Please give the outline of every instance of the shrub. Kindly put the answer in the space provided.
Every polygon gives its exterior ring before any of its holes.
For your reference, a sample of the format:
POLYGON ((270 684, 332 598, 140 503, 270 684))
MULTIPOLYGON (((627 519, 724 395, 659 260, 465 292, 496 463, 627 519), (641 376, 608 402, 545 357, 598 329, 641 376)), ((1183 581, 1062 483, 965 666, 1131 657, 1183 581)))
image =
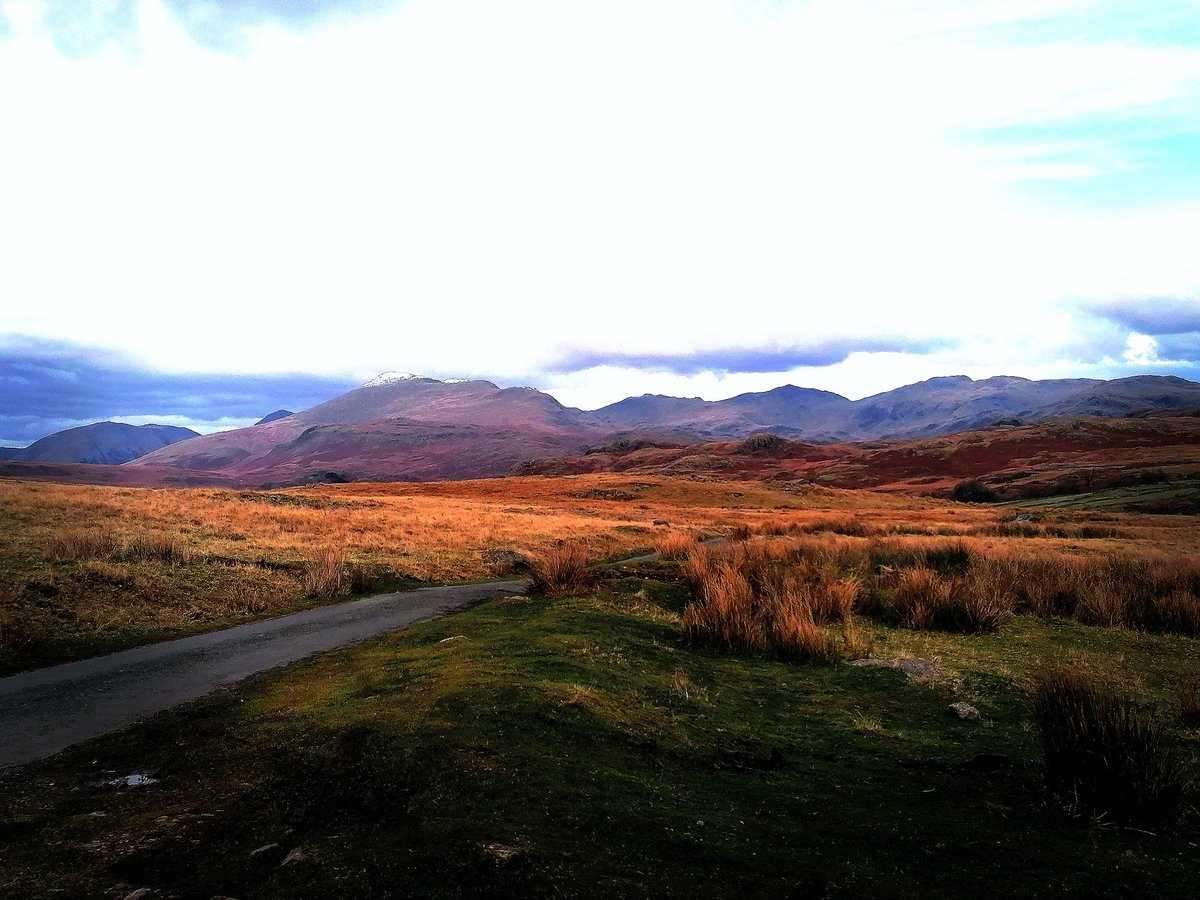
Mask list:
POLYGON ((575 545, 565 545, 546 552, 533 559, 530 568, 531 590, 553 597, 577 596, 587 593, 596 583, 591 567, 591 559, 583 547, 575 545))
POLYGON ((350 576, 345 563, 345 554, 338 548, 322 548, 315 551, 306 563, 303 574, 303 586, 307 595, 315 597, 330 597, 348 593, 350 584, 350 576))
POLYGON ((977 503, 991 503, 997 499, 996 493, 978 480, 972 479, 957 483, 950 493, 950 499, 958 502, 977 503))
POLYGON ((1035 717, 1040 730, 1048 786, 1075 812, 1099 817, 1108 815, 1119 821, 1136 821, 1154 825, 1168 821, 1179 809, 1184 784, 1181 760, 1163 725, 1139 712, 1132 703, 1089 673, 1058 664, 1044 669, 1036 675, 1033 700, 1035 717))

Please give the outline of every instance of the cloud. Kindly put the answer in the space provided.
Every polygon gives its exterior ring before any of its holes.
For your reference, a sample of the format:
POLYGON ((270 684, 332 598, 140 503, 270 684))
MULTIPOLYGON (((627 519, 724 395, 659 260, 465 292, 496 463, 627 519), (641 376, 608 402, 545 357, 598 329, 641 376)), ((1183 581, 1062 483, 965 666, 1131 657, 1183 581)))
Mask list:
POLYGON ((246 425, 279 408, 297 410, 312 406, 356 386, 345 380, 302 375, 172 374, 153 372, 130 363, 117 354, 74 344, 16 336, 0 336, 0 443, 22 445, 64 428, 104 420, 118 420, 136 424, 154 423, 183 425, 206 431, 246 425))
MULTIPOLYGON (((247 50, 247 37, 256 28, 271 26, 300 31, 326 23, 351 20, 384 13, 403 0, 161 0, 162 6, 197 43, 210 47, 231 50, 247 50)), ((54 45, 68 58, 79 59, 96 54, 115 46, 135 55, 142 49, 139 21, 140 0, 0 0, 0 40, 6 35, 7 10, 18 9, 53 41, 54 45)))
POLYGON ((1090 314, 1097 315, 1141 333, 1155 336, 1174 335, 1200 332, 1200 301, 1173 297, 1134 299, 1121 299, 1086 305, 1083 309, 1090 314))
POLYGON ((1195 236, 1200 230, 1195 108, 1200 99, 1200 48, 1180 38, 1193 8, 1177 2, 1144 33, 1145 3, 1096 0, 898 0, 891 2, 412 0, 397 3, 203 0, 0 0, 10 28, 0 56, 0 102, 0 247, 0 331, 119 349, 147 371, 276 373, 303 370, 358 382, 387 370, 564 385, 579 402, 601 404, 625 395, 613 366, 650 379, 628 387, 717 396, 786 379, 860 396, 937 373, 1091 374, 1095 359, 1121 360, 1129 331, 1152 335, 1170 358, 1165 334, 1058 306, 1123 297, 1198 297, 1195 236), (44 23, 56 12, 55 40, 78 45, 64 57, 44 23), (892 346, 909 352, 852 352, 892 346))
POLYGON ((799 368, 820 368, 842 363, 854 353, 891 353, 904 352, 921 354, 943 349, 950 345, 949 341, 934 339, 921 341, 892 338, 836 339, 807 347, 748 348, 731 347, 677 354, 588 351, 570 351, 545 367, 546 373, 572 373, 600 367, 620 367, 672 373, 677 375, 766 373, 787 373, 799 368))

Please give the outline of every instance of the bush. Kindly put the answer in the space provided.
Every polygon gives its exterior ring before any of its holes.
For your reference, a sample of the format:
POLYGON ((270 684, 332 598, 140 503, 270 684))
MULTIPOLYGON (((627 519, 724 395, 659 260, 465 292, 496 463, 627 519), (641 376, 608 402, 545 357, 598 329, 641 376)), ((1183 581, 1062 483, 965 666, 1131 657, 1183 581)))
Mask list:
POLYGON ((972 479, 957 483, 950 493, 950 499, 958 502, 977 503, 991 503, 997 499, 996 493, 978 480, 972 479))
POLYGON ((595 580, 591 567, 591 558, 583 547, 573 545, 566 545, 553 549, 533 559, 530 568, 531 590, 553 597, 579 596, 594 588, 595 580))
POLYGON ((1180 805, 1184 781, 1180 758, 1164 725, 1140 713, 1132 704, 1094 676, 1068 666, 1058 665, 1045 668, 1036 677, 1033 700, 1035 717, 1040 730, 1048 787, 1076 812, 1097 817, 1109 816, 1121 822, 1135 821, 1153 825, 1164 823, 1174 816, 1180 805))

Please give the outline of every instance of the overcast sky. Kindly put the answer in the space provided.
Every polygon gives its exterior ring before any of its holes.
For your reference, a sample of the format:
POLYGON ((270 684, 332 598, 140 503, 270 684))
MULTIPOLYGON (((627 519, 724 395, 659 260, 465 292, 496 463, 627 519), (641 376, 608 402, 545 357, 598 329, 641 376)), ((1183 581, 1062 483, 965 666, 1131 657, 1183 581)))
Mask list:
POLYGON ((310 404, 387 369, 537 386, 587 409, 643 392, 719 398, 790 382, 859 397, 939 374, 1109 377, 1148 372, 1197 377, 1200 340, 1200 4, 1192 0, 599 0, 89 0, 0 0, 0 421, 0 442, 18 443, 87 418, 174 421, 210 430, 248 422, 278 406, 310 404))

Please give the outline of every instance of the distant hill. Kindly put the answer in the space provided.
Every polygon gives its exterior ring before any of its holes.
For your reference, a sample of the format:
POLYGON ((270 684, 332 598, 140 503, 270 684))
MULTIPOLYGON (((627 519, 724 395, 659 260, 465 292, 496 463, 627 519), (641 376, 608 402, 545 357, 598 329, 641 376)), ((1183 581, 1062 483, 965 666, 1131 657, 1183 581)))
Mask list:
POLYGON ((101 422, 65 430, 40 439, 8 459, 23 462, 52 463, 73 463, 119 465, 141 457, 151 452, 187 439, 199 437, 198 433, 188 428, 151 424, 139 426, 110 422, 101 422))
POLYGON ((1102 418, 1064 417, 1022 426, 998 426, 927 438, 836 444, 812 444, 764 434, 737 441, 704 442, 685 447, 619 446, 572 458, 547 458, 524 463, 513 472, 518 475, 569 475, 611 472, 633 475, 662 475, 704 480, 765 480, 846 488, 864 488, 946 496, 961 481, 980 479, 1001 499, 1021 499, 1092 491, 1132 485, 1186 481, 1200 477, 1200 419, 1168 414, 1157 417, 1102 418))
POLYGON ((265 424, 294 415, 292 411, 284 409, 280 409, 268 414, 255 423, 257 425, 265 424))
POLYGON ((24 452, 24 448, 16 448, 0 447, 0 461, 18 459, 20 454, 24 452))

